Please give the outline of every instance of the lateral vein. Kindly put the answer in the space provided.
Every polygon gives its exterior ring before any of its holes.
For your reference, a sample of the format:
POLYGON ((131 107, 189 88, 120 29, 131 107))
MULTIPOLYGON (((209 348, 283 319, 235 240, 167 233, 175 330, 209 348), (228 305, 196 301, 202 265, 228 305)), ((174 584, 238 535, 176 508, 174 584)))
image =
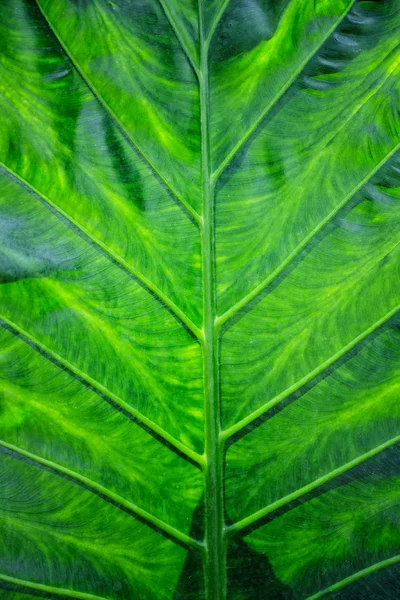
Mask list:
POLYGON ((180 308, 163 292, 153 283, 139 271, 90 232, 70 215, 39 191, 31 184, 17 174, 2 162, 0 162, 0 168, 4 170, 10 177, 14 179, 29 192, 36 196, 49 207, 59 215, 68 221, 73 227, 77 229, 93 244, 104 253, 110 257, 124 270, 130 273, 137 280, 162 304, 168 307, 168 308, 179 323, 185 325, 199 341, 202 336, 202 332, 180 308))
POLYGON ((237 522, 231 525, 227 529, 227 533, 234 533, 240 531, 245 528, 256 525, 261 526, 261 521, 269 514, 312 491, 320 487, 327 482, 332 480, 356 466, 357 466, 369 459, 400 442, 400 435, 399 435, 374 448, 326 474, 310 483, 300 488, 280 499, 237 522))
POLYGON ((18 325, 5 316, 0 314, 0 324, 9 328, 21 336, 22 339, 31 343, 36 351, 41 350, 47 358, 49 357, 68 371, 90 386, 100 394, 110 399, 113 403, 132 416, 181 453, 187 458, 202 466, 204 462, 203 456, 194 451, 175 438, 170 434, 136 409, 91 377, 42 343, 18 325))
POLYGON ((53 33, 74 67, 88 88, 114 122, 120 132, 134 150, 142 159, 162 186, 166 188, 178 204, 180 204, 190 221, 190 217, 195 221, 198 226, 201 222, 201 216, 193 209, 191 205, 174 190, 171 185, 163 176, 153 164, 145 152, 132 137, 128 132, 125 127, 109 105, 102 97, 95 86, 90 81, 77 61, 73 56, 53 25, 41 5, 40 0, 35 0, 38 7, 49 28, 53 33))
POLYGON ((243 429, 255 420, 263 415, 269 410, 316 377, 321 374, 355 347, 360 342, 364 340, 393 317, 400 309, 400 305, 397 305, 380 319, 374 323, 328 359, 309 373, 255 411, 254 411, 234 425, 224 430, 221 435, 222 439, 226 440, 243 429))
POLYGON ((27 458, 41 465, 48 467, 58 473, 66 475, 73 480, 84 484, 86 489, 94 493, 98 492, 110 501, 116 504, 116 508, 124 507, 128 511, 134 516, 138 516, 147 523, 162 531, 168 535, 173 541, 177 540, 186 546, 191 546, 197 548, 201 548, 202 544, 166 523, 150 513, 98 483, 76 472, 53 461, 46 459, 0 439, 0 446, 27 458))
POLYGON ((390 159, 396 152, 400 150, 400 142, 380 161, 369 174, 351 190, 347 195, 301 242, 274 271, 249 293, 224 313, 218 317, 217 321, 220 328, 233 318, 233 316, 264 291, 283 272, 312 241, 315 237, 339 212, 343 208, 348 204, 361 189, 365 185, 370 181, 373 177, 390 159))
POLYGON ((400 555, 396 555, 388 559, 373 564, 366 568, 356 572, 353 574, 324 589, 317 593, 307 597, 305 600, 317 600, 325 596, 330 593, 337 591, 365 577, 385 568, 392 566, 400 562, 400 555))
POLYGON ((190 63, 197 77, 199 77, 199 68, 197 63, 184 38, 183 34, 172 15, 165 1, 166 0, 158 0, 164 12, 166 17, 174 32, 177 38, 182 49, 190 63))
POLYGON ((212 175, 213 180, 215 183, 222 173, 251 136, 263 120, 273 108, 301 73, 305 67, 317 53, 350 11, 356 0, 352 0, 348 7, 346 9, 335 22, 318 45, 302 62, 299 67, 260 114, 253 124, 248 129, 244 135, 229 153, 212 175))
POLYGON ((216 29, 231 0, 224 0, 219 10, 218 10, 212 23, 207 34, 207 46, 210 44, 211 40, 216 29))
POLYGON ((104 597, 77 591, 47 585, 21 579, 0 573, 0 583, 3 582, 24 588, 26 588, 49 593, 56 595, 58 597, 65 597, 78 600, 110 600, 104 597))

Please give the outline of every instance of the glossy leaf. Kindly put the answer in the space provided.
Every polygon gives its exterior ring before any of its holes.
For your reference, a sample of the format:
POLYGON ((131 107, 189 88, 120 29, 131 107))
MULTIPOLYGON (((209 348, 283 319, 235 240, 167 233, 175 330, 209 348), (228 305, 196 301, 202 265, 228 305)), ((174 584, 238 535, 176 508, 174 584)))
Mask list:
POLYGON ((326 597, 348 600, 397 599, 400 555, 399 473, 400 313, 400 5, 398 0, 187 0, 3 0, 0 28, 0 412, 0 600, 28 600, 39 597, 91 600, 315 600, 326 597))

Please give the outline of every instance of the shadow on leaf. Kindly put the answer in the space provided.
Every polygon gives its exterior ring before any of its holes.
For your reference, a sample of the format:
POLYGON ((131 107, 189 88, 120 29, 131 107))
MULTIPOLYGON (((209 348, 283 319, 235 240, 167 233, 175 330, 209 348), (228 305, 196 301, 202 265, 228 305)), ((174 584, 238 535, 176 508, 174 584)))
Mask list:
MULTIPOLYGON (((271 600, 292 600, 293 594, 290 588, 286 586, 276 577, 269 561, 264 555, 256 552, 250 548, 240 536, 231 539, 228 547, 227 564, 227 600, 263 600, 267 597, 271 600)), ((174 600, 200 600, 205 597, 203 570, 201 556, 197 550, 189 550, 178 585, 174 600)), ((204 538, 204 503, 202 498, 194 513, 190 535, 196 539, 200 540, 204 538)))

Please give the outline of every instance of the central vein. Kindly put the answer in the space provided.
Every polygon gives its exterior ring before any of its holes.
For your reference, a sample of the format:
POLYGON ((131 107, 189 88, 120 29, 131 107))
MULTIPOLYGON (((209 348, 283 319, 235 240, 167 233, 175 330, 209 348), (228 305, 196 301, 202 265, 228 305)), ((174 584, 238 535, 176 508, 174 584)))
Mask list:
POLYGON ((224 536, 223 460, 223 443, 221 439, 220 406, 218 373, 219 330, 216 324, 216 296, 214 254, 214 185, 211 175, 209 116, 208 44, 205 36, 203 0, 199 0, 200 48, 200 69, 199 74, 201 118, 202 167, 203 222, 201 227, 203 271, 203 309, 204 328, 203 351, 205 399, 205 454, 206 462, 204 470, 205 482, 205 541, 204 568, 207 600, 224 600, 226 596, 226 552, 224 536))

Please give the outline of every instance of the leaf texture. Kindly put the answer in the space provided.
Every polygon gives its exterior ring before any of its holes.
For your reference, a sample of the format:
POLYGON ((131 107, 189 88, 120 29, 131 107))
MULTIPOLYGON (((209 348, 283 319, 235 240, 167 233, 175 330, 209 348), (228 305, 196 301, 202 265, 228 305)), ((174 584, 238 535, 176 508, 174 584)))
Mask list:
POLYGON ((313 600, 328 597, 344 600, 395 600, 399 597, 400 529, 399 499, 400 287, 400 5, 398 0, 187 0, 3 0, 0 28, 0 462, 0 600, 31 600, 38 597, 95 600, 313 600))

